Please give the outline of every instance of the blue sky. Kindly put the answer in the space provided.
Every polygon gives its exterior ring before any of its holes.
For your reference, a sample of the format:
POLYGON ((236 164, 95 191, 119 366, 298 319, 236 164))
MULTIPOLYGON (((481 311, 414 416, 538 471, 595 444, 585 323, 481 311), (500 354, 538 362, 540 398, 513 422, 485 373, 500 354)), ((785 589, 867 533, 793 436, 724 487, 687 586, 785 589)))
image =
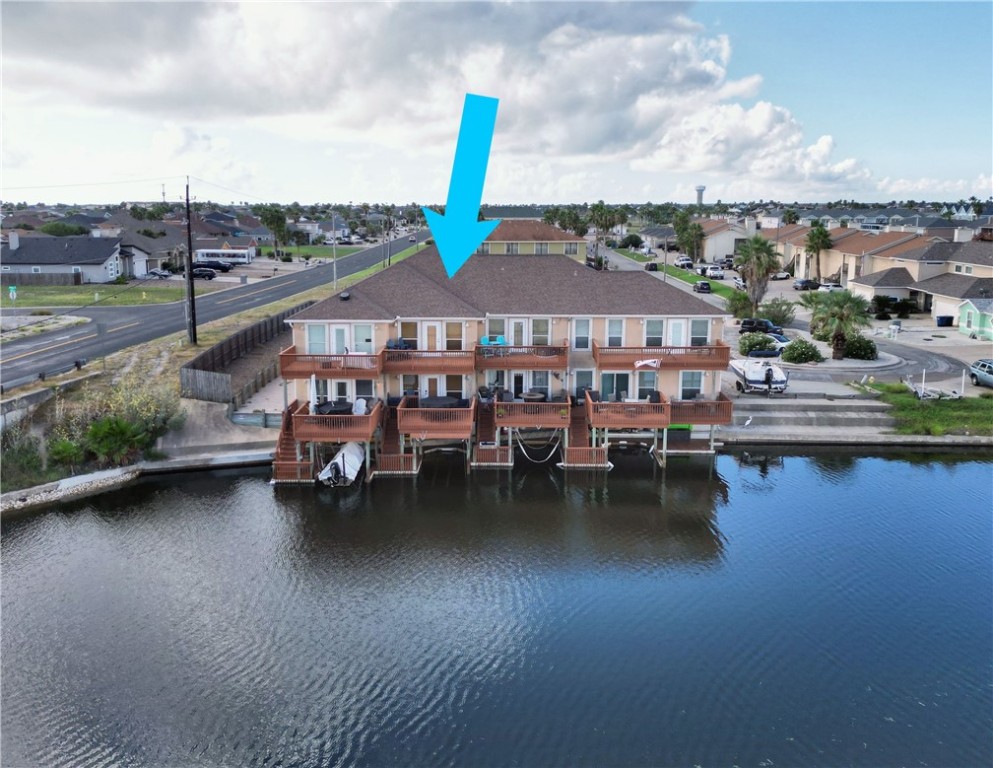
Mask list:
POLYGON ((692 202, 696 184, 707 185, 705 201, 954 200, 993 195, 993 3, 594 3, 48 3, 2 2, 2 185, 4 201, 116 202, 181 196, 186 175, 194 176, 193 195, 221 202, 444 202, 465 92, 501 99, 483 202, 692 202))

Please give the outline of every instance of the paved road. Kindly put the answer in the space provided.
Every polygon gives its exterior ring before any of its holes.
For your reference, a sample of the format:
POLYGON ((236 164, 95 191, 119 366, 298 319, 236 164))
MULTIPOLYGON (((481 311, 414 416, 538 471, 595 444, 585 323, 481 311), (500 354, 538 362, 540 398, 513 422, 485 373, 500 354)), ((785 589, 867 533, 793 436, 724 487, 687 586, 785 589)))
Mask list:
MULTIPOLYGON (((8 387, 21 381, 37 378, 40 373, 51 373, 71 367, 74 361, 82 359, 91 360, 186 329, 186 302, 168 304, 133 307, 91 307, 71 313, 89 318, 92 322, 68 329, 41 334, 4 344, 0 350, 0 384, 8 387)), ((322 286, 332 287, 334 265, 328 264, 198 297, 196 301, 197 325, 203 324, 253 307, 282 299, 322 286)), ((387 244, 380 244, 337 260, 338 279, 382 263, 387 253, 387 244)), ((390 243, 390 253, 395 254, 411 245, 405 237, 390 243)), ((428 229, 415 234, 419 243, 431 236, 428 229)))

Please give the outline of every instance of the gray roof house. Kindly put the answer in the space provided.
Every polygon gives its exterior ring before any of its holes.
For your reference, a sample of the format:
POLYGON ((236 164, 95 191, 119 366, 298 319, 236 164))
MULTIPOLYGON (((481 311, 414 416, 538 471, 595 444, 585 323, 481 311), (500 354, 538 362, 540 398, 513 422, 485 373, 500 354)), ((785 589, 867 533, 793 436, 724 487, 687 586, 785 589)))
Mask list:
POLYGON ((13 231, 0 251, 0 275, 5 276, 5 285, 15 280, 23 284, 58 284, 103 283, 112 281, 124 272, 119 238, 94 238, 83 236, 20 239, 13 231))

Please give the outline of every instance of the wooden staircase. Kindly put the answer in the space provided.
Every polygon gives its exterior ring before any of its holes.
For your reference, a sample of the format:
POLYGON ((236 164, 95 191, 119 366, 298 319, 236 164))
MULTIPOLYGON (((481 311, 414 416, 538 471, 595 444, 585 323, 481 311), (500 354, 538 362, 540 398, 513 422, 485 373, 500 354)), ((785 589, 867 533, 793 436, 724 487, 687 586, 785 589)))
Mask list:
MULTIPOLYGON (((284 411, 281 427, 273 462, 273 481, 277 483, 312 483, 314 479, 315 469, 309 459, 297 459, 297 441, 293 433, 293 422, 291 414, 295 411, 299 401, 295 401, 292 405, 284 411)), ((304 456, 305 452, 301 446, 300 456, 304 456)))
POLYGON ((505 445, 498 448, 494 445, 496 434, 496 427, 493 405, 477 408, 476 421, 476 442, 472 449, 472 455, 471 466, 475 468, 486 468, 509 467, 513 466, 513 449, 509 446, 505 445))
POLYGON ((367 475, 370 480, 377 475, 408 476, 417 474, 419 470, 419 464, 415 453, 400 453, 400 437, 396 407, 388 407, 382 426, 382 438, 375 457, 375 468, 367 475))
POLYGON ((591 447, 591 433, 587 422, 585 406, 580 405, 571 409, 569 427, 569 438, 568 445, 564 447, 562 468, 609 469, 606 449, 599 447, 591 447))

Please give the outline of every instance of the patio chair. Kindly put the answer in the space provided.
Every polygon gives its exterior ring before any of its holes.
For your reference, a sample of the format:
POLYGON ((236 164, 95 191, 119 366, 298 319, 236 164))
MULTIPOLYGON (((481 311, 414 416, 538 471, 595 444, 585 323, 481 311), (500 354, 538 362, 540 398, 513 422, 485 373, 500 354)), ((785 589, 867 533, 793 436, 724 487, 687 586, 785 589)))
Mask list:
POLYGON ((367 401, 362 398, 357 398, 354 404, 353 409, 353 415, 362 416, 366 414, 367 410, 367 401))
POLYGON ((661 404, 661 394, 657 391, 650 391, 648 397, 648 402, 652 404, 661 404))
POLYGON ((500 395, 500 402, 514 402, 514 395, 512 391, 506 390, 501 390, 500 395))
POLYGON ((596 403, 601 401, 601 395, 599 391, 593 390, 587 390, 588 394, 591 401, 596 403))

